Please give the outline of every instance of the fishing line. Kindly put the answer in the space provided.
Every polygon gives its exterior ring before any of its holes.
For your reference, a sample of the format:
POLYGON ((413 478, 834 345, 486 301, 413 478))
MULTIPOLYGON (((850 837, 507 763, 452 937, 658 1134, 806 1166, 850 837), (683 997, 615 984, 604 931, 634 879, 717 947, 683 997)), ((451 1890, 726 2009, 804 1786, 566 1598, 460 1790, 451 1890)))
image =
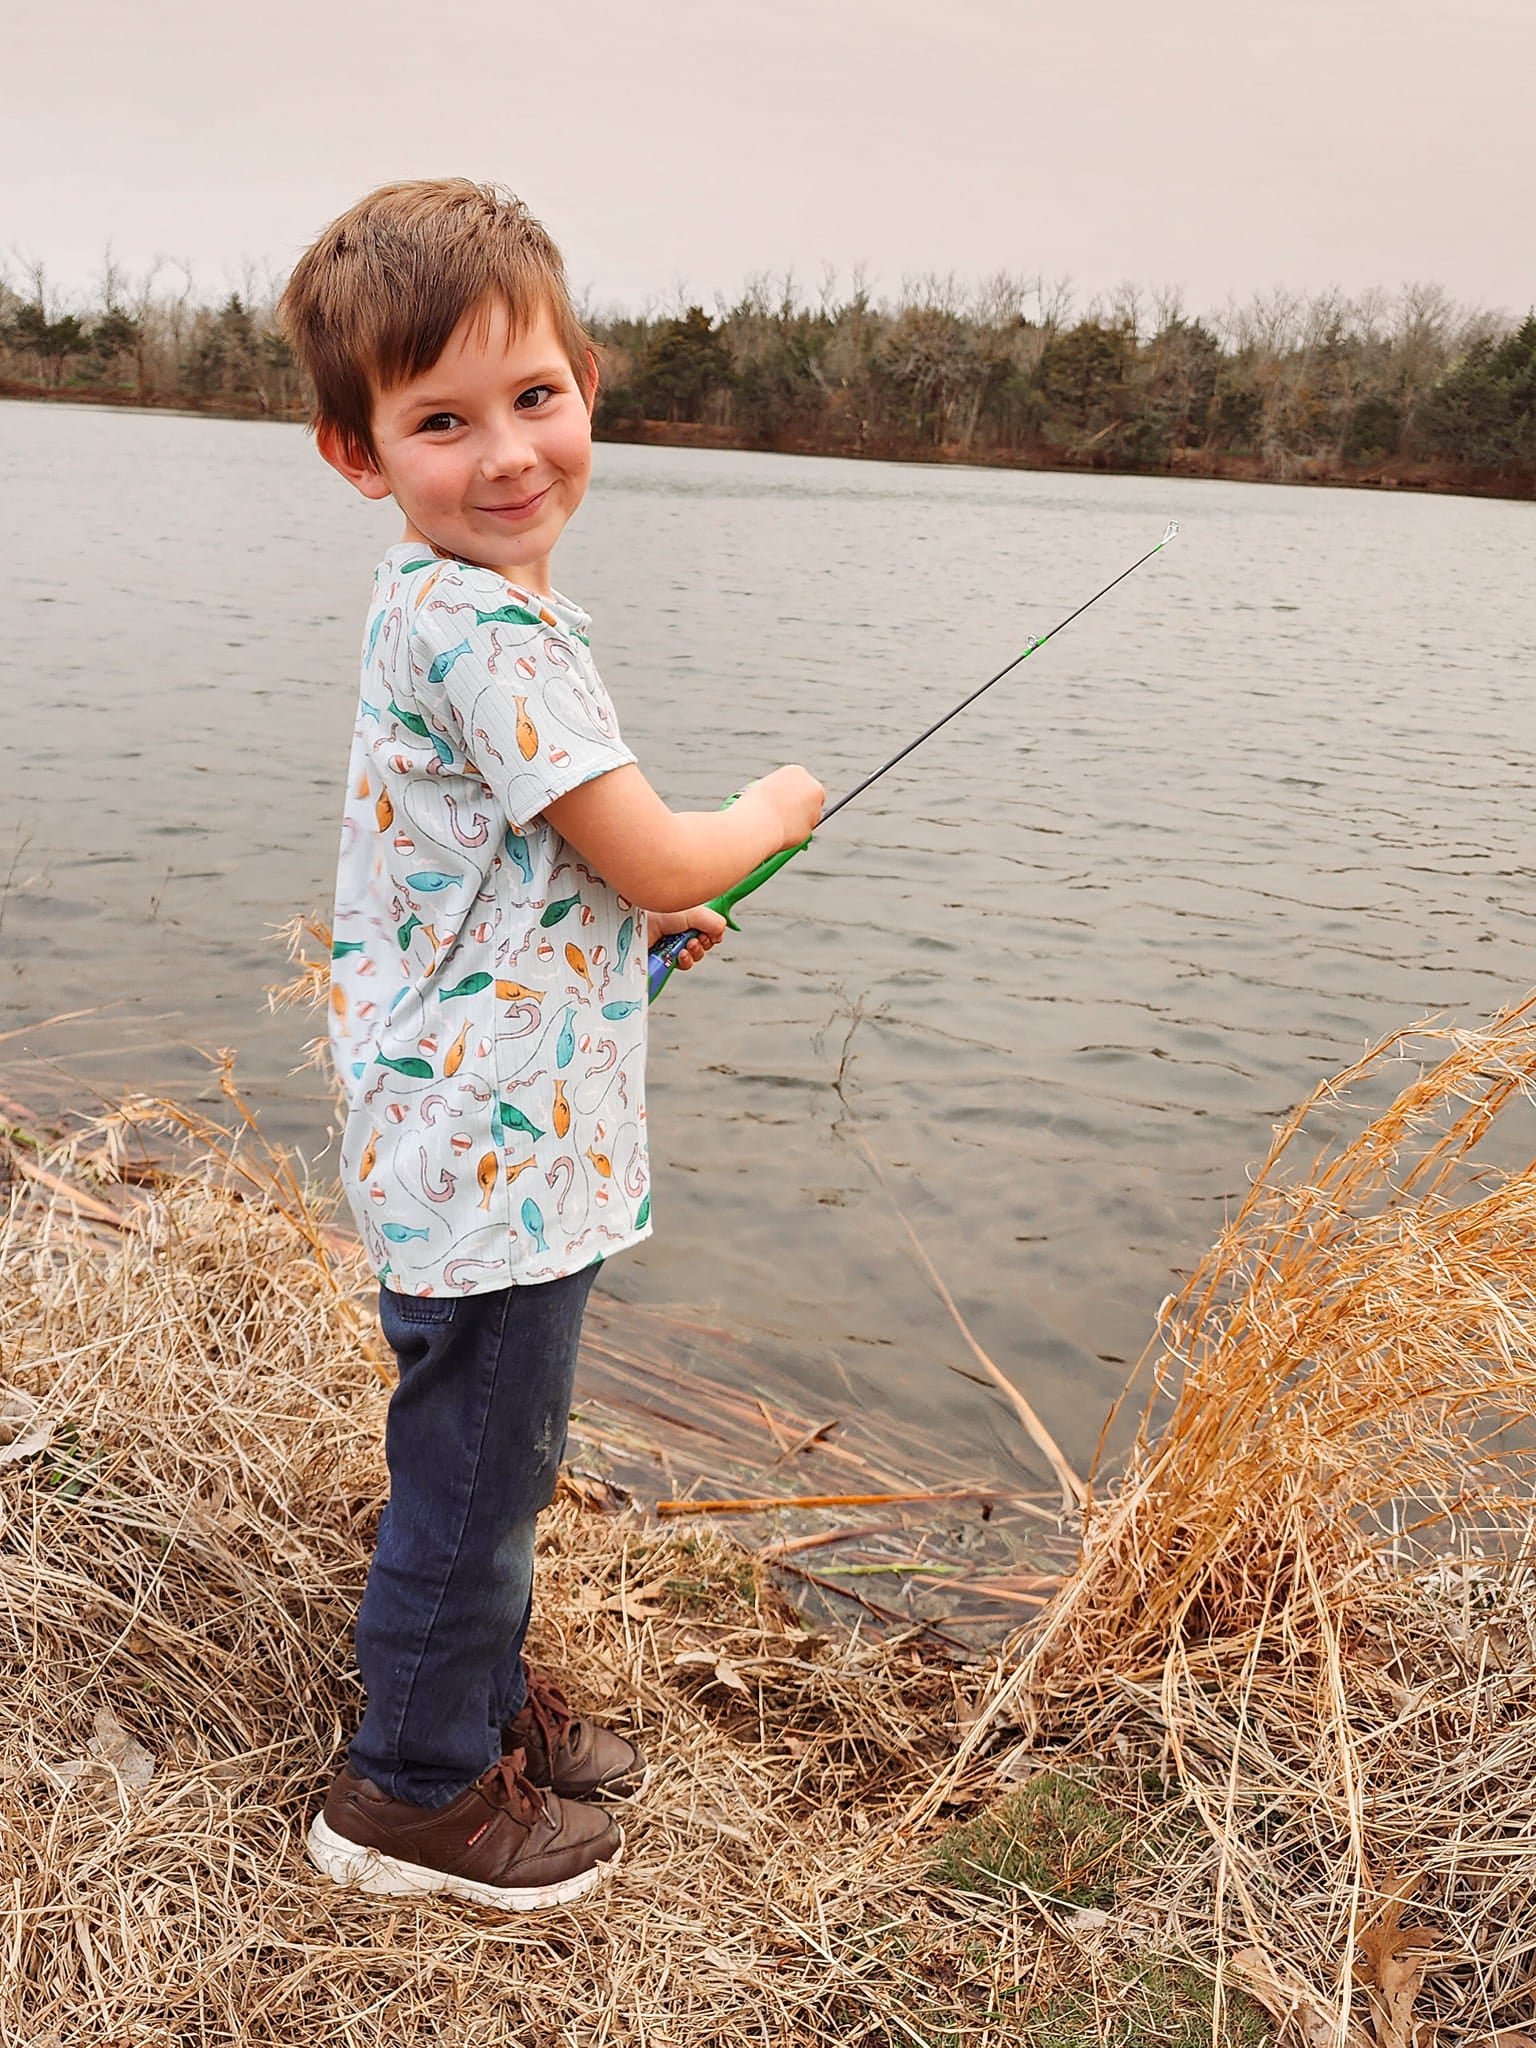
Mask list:
MULTIPOLYGON (((1178 523, 1170 519, 1160 540, 1043 635, 1033 639, 1018 655, 822 812, 816 828, 818 832, 833 816, 865 791, 1072 623, 1169 544, 1179 531, 1178 523)), ((732 915, 735 906, 813 842, 809 839, 771 856, 711 903, 732 929, 739 929, 732 915)), ((697 932, 689 931, 669 936, 648 952, 649 1000, 654 1001, 697 932)))
POLYGON ((852 789, 823 811, 816 829, 821 830, 834 815, 866 790, 1026 660, 1165 547, 1179 532, 1178 522, 1170 520, 1159 542, 1043 635, 1034 639, 1003 668, 967 696, 852 789))

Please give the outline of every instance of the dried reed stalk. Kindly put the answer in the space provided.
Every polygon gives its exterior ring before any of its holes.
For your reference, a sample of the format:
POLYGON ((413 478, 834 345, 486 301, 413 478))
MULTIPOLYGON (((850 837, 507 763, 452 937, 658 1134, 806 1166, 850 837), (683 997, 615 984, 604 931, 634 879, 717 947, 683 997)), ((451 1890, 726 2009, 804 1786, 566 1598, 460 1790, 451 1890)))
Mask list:
POLYGON ((1536 1574, 1530 1560, 1536 1361, 1536 1167, 1490 1167, 1479 1149, 1536 1078, 1536 1014, 1530 1001, 1477 1032, 1424 1031, 1383 1042, 1286 1120, 1253 1188, 1161 1321, 1149 1356, 1156 1382, 1127 1473, 1091 1507, 1079 1569, 1032 1632, 921 1813, 999 1731, 1151 1721, 1203 1826, 1147 1881, 1145 1905, 1198 1950, 1215 1928, 1241 1981, 1310 2042, 1478 2044, 1536 2018, 1536 1574), (1305 1140, 1417 1053, 1436 1053, 1354 1137, 1298 1167, 1305 1140))
POLYGON ((996 1493, 971 1488, 844 1494, 773 1496, 697 1500, 687 1499, 662 1499, 655 1504, 657 1514, 665 1518, 742 1513, 759 1514, 790 1509, 817 1509, 907 1503, 937 1503, 955 1501, 990 1501, 998 1498, 996 1493))
POLYGON ((1072 1515, 1084 1506, 1087 1496, 1085 1487, 1031 1403, 988 1354, 975 1337, 938 1270, 901 1207, 873 1150, 856 1131, 852 1138, 892 1206, 919 1263, 978 1364, 1010 1404, 1028 1436, 1045 1457, 1061 1487, 1062 1515, 1072 1515))

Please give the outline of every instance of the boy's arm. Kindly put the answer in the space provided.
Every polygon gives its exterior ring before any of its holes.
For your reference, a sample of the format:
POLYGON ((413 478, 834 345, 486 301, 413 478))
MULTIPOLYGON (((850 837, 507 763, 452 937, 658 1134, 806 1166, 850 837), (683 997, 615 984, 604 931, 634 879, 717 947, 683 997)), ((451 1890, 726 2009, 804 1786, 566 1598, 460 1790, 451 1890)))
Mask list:
POLYGON ((802 844, 812 833, 825 801, 824 788, 800 766, 785 766, 749 786, 732 806, 714 812, 672 812, 635 765, 624 765, 592 779, 547 805, 543 814, 593 869, 628 901, 662 913, 686 910, 722 892, 775 852, 802 844))
POLYGON ((496 572, 449 565, 417 595, 410 650, 419 704, 461 743, 516 829, 542 814, 592 869, 630 902, 664 913, 690 909, 738 881, 769 855, 805 842, 820 816, 825 791, 802 767, 784 767, 754 784, 732 806, 714 813, 674 813, 650 787, 603 706, 574 685, 573 655, 562 644, 553 619, 535 615, 496 572))

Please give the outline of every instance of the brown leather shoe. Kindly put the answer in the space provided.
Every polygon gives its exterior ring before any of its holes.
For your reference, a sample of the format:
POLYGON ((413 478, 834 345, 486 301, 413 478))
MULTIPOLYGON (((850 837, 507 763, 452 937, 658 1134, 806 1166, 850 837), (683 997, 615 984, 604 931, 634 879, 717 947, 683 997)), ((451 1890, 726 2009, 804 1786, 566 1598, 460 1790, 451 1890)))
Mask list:
POLYGON ((569 1903, 596 1886, 621 1853, 622 1835, 608 1814, 536 1789, 522 1774, 520 1756, 506 1756, 448 1805, 432 1810, 394 1799, 345 1768, 337 1775, 308 1833, 308 1852, 316 1867, 335 1882, 394 1897, 441 1893, 506 1911, 523 1911, 569 1903))
POLYGON ((577 1717, 562 1689, 538 1673, 527 1670, 527 1705, 501 1733, 504 1752, 523 1751, 527 1777, 536 1785, 550 1787, 560 1798, 630 1798, 640 1792, 648 1772, 640 1750, 624 1737, 594 1721, 577 1717))

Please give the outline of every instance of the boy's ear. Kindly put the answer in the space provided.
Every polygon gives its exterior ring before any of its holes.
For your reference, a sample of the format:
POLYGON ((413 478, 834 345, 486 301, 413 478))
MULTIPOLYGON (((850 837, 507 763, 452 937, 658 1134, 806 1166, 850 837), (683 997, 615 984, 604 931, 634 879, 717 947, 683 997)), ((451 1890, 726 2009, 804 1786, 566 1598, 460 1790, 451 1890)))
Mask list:
POLYGON ((586 405, 590 416, 594 410, 600 382, 599 364, 594 351, 587 350, 588 378, 586 393, 586 405))
POLYGON ((332 423, 323 421, 316 427, 316 445, 323 458, 364 496, 372 500, 381 500, 391 495, 390 486, 374 462, 358 448, 349 435, 332 423))

